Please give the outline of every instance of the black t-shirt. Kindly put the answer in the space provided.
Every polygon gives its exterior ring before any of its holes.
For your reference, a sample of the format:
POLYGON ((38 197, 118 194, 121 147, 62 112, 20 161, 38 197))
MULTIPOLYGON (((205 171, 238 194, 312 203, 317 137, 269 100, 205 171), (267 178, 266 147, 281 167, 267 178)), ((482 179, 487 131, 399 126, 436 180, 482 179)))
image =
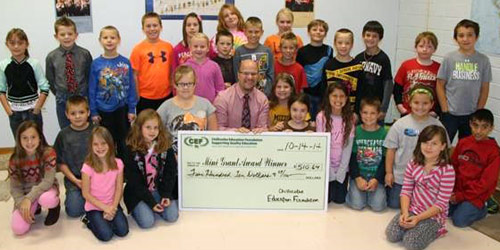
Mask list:
POLYGON ((344 83, 347 87, 350 92, 349 97, 351 105, 354 105, 356 97, 356 92, 359 80, 361 76, 362 70, 362 66, 358 60, 354 59, 348 62, 341 62, 334 57, 328 60, 324 68, 324 77, 325 81, 324 85, 327 86, 327 83, 333 81, 338 81, 344 83))
POLYGON ((313 46, 309 44, 298 50, 296 61, 303 66, 307 76, 308 86, 307 88, 304 88, 304 92, 312 95, 322 97, 323 93, 324 86, 322 86, 323 71, 322 70, 325 64, 329 59, 333 57, 333 49, 329 46, 324 44, 318 47, 313 46))
POLYGON ((218 64, 221 69, 222 74, 223 76, 224 82, 229 82, 233 84, 236 82, 236 78, 234 74, 233 67, 233 59, 232 57, 227 59, 217 56, 212 60, 214 61, 218 64))

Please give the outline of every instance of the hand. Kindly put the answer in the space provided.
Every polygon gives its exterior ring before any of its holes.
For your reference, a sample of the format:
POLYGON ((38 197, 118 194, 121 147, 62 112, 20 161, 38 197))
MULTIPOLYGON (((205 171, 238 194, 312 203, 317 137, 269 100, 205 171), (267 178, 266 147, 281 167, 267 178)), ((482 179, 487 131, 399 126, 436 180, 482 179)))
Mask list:
POLYGON ((355 179, 356 185, 357 186, 359 190, 366 191, 368 187, 368 183, 367 182, 364 178, 360 177, 358 177, 355 179))
POLYGON ((437 118, 437 116, 438 116, 436 112, 432 111, 430 111, 429 114, 430 115, 435 118, 437 118))
POLYGON ((359 119, 359 118, 358 114, 353 111, 353 124, 357 124, 359 119))
POLYGON ((450 198, 450 203, 454 204, 458 203, 456 201, 456 196, 453 192, 450 198))
POLYGON ((284 122, 282 121, 278 122, 274 125, 276 126, 273 126, 271 130, 274 131, 279 131, 283 130, 284 126, 284 122))
POLYGON ((114 218, 115 214, 116 214, 117 208, 113 206, 106 206, 103 210, 104 213, 109 215, 110 216, 112 217, 110 218, 114 218))
POLYGON ((160 204, 156 204, 152 209, 154 212, 159 213, 163 212, 164 210, 163 206, 160 204))
POLYGON ((36 107, 34 108, 33 109, 32 113, 36 115, 40 114, 41 110, 42 109, 36 107))
POLYGON ((9 108, 10 109, 6 110, 7 115, 9 116, 13 115, 14 112, 9 108))
POLYGON ((420 220, 419 220, 418 216, 409 216, 403 223, 402 227, 408 229, 412 228, 416 226, 420 220))
POLYGON ((403 214, 403 211, 400 215, 399 221, 399 225, 402 226, 403 226, 403 224, 407 221, 409 216, 408 212, 404 212, 403 214))
POLYGON ((294 131, 290 129, 286 129, 281 132, 292 132, 294 131))
POLYGON ((378 118, 379 121, 383 121, 385 119, 386 113, 384 112, 380 112, 378 118))
POLYGON ((166 207, 170 206, 171 202, 169 198, 163 198, 162 197, 161 202, 160 204, 164 207, 166 207))
POLYGON ((391 187, 391 189, 394 181, 394 177, 392 173, 386 173, 385 178, 385 186, 391 187))
POLYGON ((261 134, 259 133, 266 132, 267 130, 267 128, 263 127, 265 128, 256 128, 252 129, 252 132, 256 134, 261 134))
POLYGON ((76 179, 74 183, 76 185, 81 189, 82 189, 82 183, 81 179, 76 179))
POLYGON ((108 221, 112 221, 114 219, 114 215, 112 215, 108 213, 104 212, 103 214, 103 218, 108 221))
POLYGON ((131 123, 135 120, 136 116, 136 115, 132 113, 128 113, 128 119, 129 123, 131 123))
POLYGON ((224 85, 225 83, 225 87, 226 89, 232 86, 233 85, 229 82, 225 82, 224 85))
POLYGON ((98 115, 94 115, 96 116, 92 116, 92 118, 91 118, 94 124, 99 124, 100 120, 101 122, 101 117, 98 115))
POLYGON ((241 127, 239 128, 235 131, 242 133, 247 133, 252 132, 250 130, 244 127, 241 127))
POLYGON ((23 219, 28 223, 30 224, 34 223, 34 217, 31 213, 31 201, 28 199, 26 198, 22 200, 19 206, 19 210, 23 219))
POLYGON ((373 178, 371 179, 370 179, 369 183, 368 181, 367 191, 371 191, 372 192, 376 190, 378 185, 378 180, 374 178, 373 178))
POLYGON ((397 108, 401 115, 402 114, 407 114, 408 112, 409 111, 405 108, 404 108, 403 104, 399 104, 396 106, 397 108))

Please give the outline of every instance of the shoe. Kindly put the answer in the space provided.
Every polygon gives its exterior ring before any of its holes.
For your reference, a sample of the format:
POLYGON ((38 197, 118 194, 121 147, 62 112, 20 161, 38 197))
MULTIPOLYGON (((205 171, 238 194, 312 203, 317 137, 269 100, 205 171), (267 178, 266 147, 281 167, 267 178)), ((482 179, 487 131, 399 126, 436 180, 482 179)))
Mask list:
POLYGON ((54 208, 49 209, 47 216, 44 223, 47 227, 48 226, 55 224, 58 221, 60 213, 60 208, 61 210, 60 204, 59 204, 54 208))
POLYGON ((88 229, 89 227, 89 221, 86 215, 87 214, 83 214, 80 218, 80 220, 88 229))
POLYGON ((499 210, 499 202, 492 196, 487 200, 486 204, 487 208, 489 214, 494 214, 498 212, 499 210))
POLYGON ((35 215, 39 215, 41 212, 41 206, 38 205, 36 211, 35 210, 35 215))

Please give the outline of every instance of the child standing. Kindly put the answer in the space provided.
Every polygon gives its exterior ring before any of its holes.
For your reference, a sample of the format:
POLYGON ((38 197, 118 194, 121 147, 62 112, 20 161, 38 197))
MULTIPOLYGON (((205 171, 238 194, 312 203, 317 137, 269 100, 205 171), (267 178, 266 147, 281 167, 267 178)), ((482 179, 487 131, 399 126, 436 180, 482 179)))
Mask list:
MULTIPOLYGON (((437 61, 432 60, 432 56, 436 49, 437 49, 438 43, 437 37, 431 32, 423 32, 418 34, 415 40, 415 48, 417 53, 417 57, 406 61, 402 63, 394 79, 395 83, 393 93, 396 106, 402 117, 410 113, 409 100, 409 90, 416 84, 422 84, 430 88, 435 92, 436 88, 436 78, 440 65, 437 61)), ((434 103, 433 112, 439 111, 439 103, 434 103)), ((436 96, 434 98, 436 101, 436 96)))
POLYGON ((359 79, 361 75, 362 65, 350 55, 350 53, 353 47, 354 40, 352 31, 345 28, 343 28, 336 31, 334 38, 334 45, 336 52, 335 58, 330 58, 326 63, 324 67, 324 79, 326 80, 325 87, 328 81, 340 81, 347 85, 350 91, 349 102, 352 108, 354 108, 357 92, 356 92, 359 79))
MULTIPOLYGON (((260 43, 260 39, 263 33, 264 33, 262 21, 257 17, 249 17, 245 23, 245 34, 248 40, 246 44, 237 48, 233 60, 233 66, 234 74, 237 76, 239 69, 241 61, 249 59, 253 61, 257 62, 259 74, 256 87, 263 92, 267 97, 271 95, 272 86, 274 75, 274 60, 271 52, 269 48, 261 44, 260 43)), ((238 80, 238 77, 235 78, 238 80)))
POLYGON ((89 100, 92 119, 94 123, 99 123, 110 131, 117 144, 117 155, 121 157, 126 147, 125 138, 128 132, 131 122, 135 119, 136 91, 132 67, 129 60, 118 53, 117 48, 120 42, 120 35, 117 29, 113 26, 106 26, 100 30, 99 41, 104 49, 104 53, 92 62, 89 79, 89 100))
POLYGON ((99 126, 93 129, 89 143, 89 153, 86 158, 81 171, 82 175, 82 194, 86 201, 85 206, 87 226, 92 232, 96 238, 102 241, 110 241, 114 233, 118 236, 123 237, 128 234, 128 222, 119 204, 122 197, 123 190, 123 170, 124 166, 122 161, 114 156, 114 144, 112 136, 106 128, 99 126))
POLYGON ((500 162, 500 149, 495 139, 487 136, 492 132, 494 125, 494 117, 491 111, 484 109, 479 109, 471 115, 469 124, 473 135, 460 140, 453 152, 451 162, 455 168, 456 176, 456 182, 451 199, 450 215, 455 226, 460 227, 465 227, 469 226, 476 221, 485 217, 487 213, 487 207, 485 204, 488 199, 495 191, 497 184, 499 174, 500 162))
POLYGON ((289 74, 285 73, 281 73, 276 76, 275 83, 273 87, 272 93, 269 99, 269 131, 281 131, 284 129, 286 121, 290 120, 290 111, 288 103, 295 95, 295 86, 293 76, 289 74))
POLYGON ((174 70, 180 65, 186 62, 191 56, 189 45, 189 43, 194 34, 203 32, 202 22, 199 16, 196 13, 192 12, 185 16, 183 21, 182 30, 183 40, 181 41, 173 48, 174 60, 172 64, 172 69, 174 70))
POLYGON ((386 235, 390 242, 402 242, 406 249, 424 249, 433 241, 439 237, 445 235, 447 231, 445 227, 450 197, 453 189, 455 178, 455 173, 452 165, 449 164, 448 143, 446 131, 443 127, 435 125, 430 125, 423 130, 420 134, 415 148, 413 154, 413 159, 409 162, 404 175, 404 185, 401 194, 401 213, 396 215, 387 226, 386 235))
POLYGON ((195 94, 205 98, 212 103, 219 92, 225 89, 224 80, 219 65, 208 58, 209 46, 209 39, 204 33, 195 33, 191 39, 190 44, 190 49, 192 57, 186 61, 185 65, 191 66, 194 70, 197 76, 196 83, 195 94))
MULTIPOLYGON (((231 4, 224 4, 220 9, 218 16, 217 32, 226 31, 230 32, 233 36, 233 46, 231 51, 231 55, 233 55, 236 49, 242 45, 247 44, 247 38, 244 32, 245 27, 245 23, 243 17, 240 12, 235 5, 231 4)), ((218 53, 216 46, 215 37, 211 39, 211 47, 213 52, 218 53)), ((212 59, 215 55, 211 55, 212 59)))
POLYGON ((170 222, 174 222, 178 219, 177 188, 177 163, 171 143, 171 138, 162 123, 159 115, 154 110, 148 109, 138 115, 137 119, 132 126, 131 131, 127 138, 127 144, 128 148, 126 162, 125 175, 127 179, 127 184, 124 191, 124 201, 129 212, 141 228, 150 228, 154 225, 156 213, 164 220, 170 222))
POLYGON ((329 180, 328 201, 340 204, 344 203, 347 191, 347 187, 348 183, 347 178, 348 166, 352 150, 354 131, 354 118, 352 110, 348 102, 348 98, 349 94, 347 86, 339 82, 333 82, 328 85, 323 101, 322 111, 318 113, 316 120, 316 132, 327 132, 331 133, 330 151, 329 180))
POLYGON ((66 214, 71 217, 76 218, 80 217, 85 213, 84 206, 85 201, 82 195, 82 190, 81 169, 88 151, 88 142, 93 126, 88 120, 90 113, 89 106, 85 97, 75 95, 68 98, 66 105, 66 115, 71 124, 62 129, 58 134, 54 143, 54 148, 57 154, 57 164, 60 170, 65 175, 64 184, 66 192, 65 207, 66 214))
POLYGON ((405 170, 412 157, 412 153, 417 143, 419 133, 426 127, 430 125, 435 125, 442 126, 441 122, 429 114, 434 104, 434 96, 432 89, 417 84, 410 92, 409 99, 412 112, 408 115, 397 120, 391 127, 384 142, 384 147, 386 147, 385 176, 385 185, 389 187, 387 194, 387 205, 391 208, 399 209, 400 205, 399 199, 402 187, 405 170))
POLYGON ((357 99, 355 107, 355 111, 359 114, 359 107, 361 99, 368 96, 374 96, 380 99, 382 104, 379 121, 383 122, 389 106, 390 100, 393 90, 393 84, 390 60, 386 53, 379 48, 379 42, 383 39, 384 31, 383 26, 377 21, 369 21, 364 25, 362 33, 363 38, 366 49, 355 57, 356 61, 361 63, 363 67, 360 80, 357 87, 357 99))
POLYGON ((213 59, 219 66, 224 79, 225 87, 227 88, 231 86, 232 84, 236 83, 236 77, 234 73, 233 64, 232 47, 233 49, 233 35, 228 31, 223 30, 216 34, 216 40, 217 56, 213 59))
POLYGON ((42 127, 42 120, 41 109, 48 95, 49 89, 49 85, 47 79, 43 76, 43 71, 38 61, 29 57, 28 49, 29 43, 26 33, 22 29, 14 28, 7 33, 6 40, 6 45, 11 53, 11 57, 0 61, 0 101, 9 119, 10 127, 14 137, 16 134, 16 130, 23 121, 30 120, 34 120, 41 129, 42 127))
POLYGON ((14 210, 12 215, 11 227, 15 235, 22 235, 28 232, 35 221, 35 212, 39 206, 50 209, 44 223, 47 226, 55 224, 58 220, 60 211, 59 193, 57 179, 55 179, 56 167, 56 153, 47 143, 40 127, 34 121, 26 121, 20 124, 19 128, 16 132, 16 145, 13 153, 9 160, 9 164, 8 168, 10 180, 10 192, 14 200, 14 210))
POLYGON ((147 38, 135 46, 131 53, 130 60, 133 69, 135 81, 139 98, 136 108, 137 115, 144 109, 149 108, 156 109, 167 99, 171 96, 171 86, 170 82, 173 60, 173 49, 170 43, 160 39, 160 34, 162 30, 162 24, 160 16, 157 13, 151 12, 145 14, 142 18, 142 28, 147 38))
POLYGON ((297 36, 290 32, 286 33, 282 34, 280 42, 281 56, 275 62, 275 74, 277 75, 283 72, 285 72, 292 75, 294 79, 295 85, 295 91, 297 94, 301 93, 303 89, 307 87, 307 77, 303 67, 294 60, 297 54, 298 44, 297 36))
POLYGON ((468 122, 471 114, 478 109, 484 108, 488 99, 490 82, 492 78, 491 65, 487 56, 475 50, 475 45, 479 36, 479 24, 468 19, 464 19, 455 26, 454 33, 454 38, 459 46, 459 50, 448 53, 444 58, 438 73, 436 89, 438 98, 442 112, 441 119, 447 130, 449 136, 452 141, 458 130, 460 139, 471 134, 468 122))
POLYGON ((55 37, 61 45, 49 53, 46 58, 46 76, 50 85, 50 91, 56 96, 56 112, 59 126, 61 129, 67 127, 70 123, 65 114, 66 110, 65 104, 68 98, 73 95, 88 96, 88 78, 92 61, 92 56, 88 50, 77 45, 75 42, 78 36, 76 25, 70 18, 64 16, 56 20, 54 25, 55 31, 55 37))
POLYGON ((378 212, 383 210, 387 207, 386 198, 386 192, 384 188, 385 168, 385 149, 382 145, 387 134, 387 129, 378 124, 378 116, 380 112, 381 103, 376 97, 369 97, 362 100, 360 112, 362 124, 356 127, 355 135, 351 157, 349 165, 350 180, 349 189, 346 200, 347 205, 352 208, 357 210, 361 210, 368 205, 372 210, 378 212))
POLYGON ((290 119, 285 123, 283 132, 313 132, 317 130, 308 120, 309 101, 308 96, 302 93, 289 99, 288 105, 290 108, 290 119))
POLYGON ((323 95, 326 86, 322 86, 321 83, 323 75, 323 68, 328 59, 332 58, 333 53, 333 49, 329 46, 323 43, 325 37, 328 31, 328 25, 324 20, 317 19, 310 22, 307 27, 311 42, 307 45, 299 49, 297 53, 297 62, 303 66, 307 77, 308 86, 303 91, 308 95, 311 102, 310 113, 314 120, 319 109, 323 95))
MULTIPOLYGON (((292 28, 294 20, 293 12, 287 8, 283 8, 278 11, 276 18, 276 24, 278 27, 278 34, 273 34, 266 38, 264 45, 270 48, 274 56, 274 61, 278 61, 281 56, 282 52, 280 42, 281 44, 281 36, 285 33, 292 32, 292 28)), ((298 36, 296 36, 296 49, 302 47, 303 45, 302 39, 298 36)))

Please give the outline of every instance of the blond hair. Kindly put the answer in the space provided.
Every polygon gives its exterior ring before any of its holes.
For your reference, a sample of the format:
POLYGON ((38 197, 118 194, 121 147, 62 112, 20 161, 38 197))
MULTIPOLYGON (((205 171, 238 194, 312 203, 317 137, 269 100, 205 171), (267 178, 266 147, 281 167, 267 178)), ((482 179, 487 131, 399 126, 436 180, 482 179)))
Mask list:
POLYGON ((115 155, 115 148, 113 139, 111 134, 106 128, 101 126, 98 126, 93 129, 91 133, 91 137, 89 141, 88 148, 89 153, 85 159, 85 163, 95 170, 95 172, 99 173, 103 172, 104 168, 104 164, 106 164, 109 170, 114 170, 118 169, 116 162, 115 155), (97 136, 98 137, 104 140, 108 146, 108 151, 106 154, 104 162, 102 162, 98 156, 94 153, 93 148, 93 143, 97 136))

